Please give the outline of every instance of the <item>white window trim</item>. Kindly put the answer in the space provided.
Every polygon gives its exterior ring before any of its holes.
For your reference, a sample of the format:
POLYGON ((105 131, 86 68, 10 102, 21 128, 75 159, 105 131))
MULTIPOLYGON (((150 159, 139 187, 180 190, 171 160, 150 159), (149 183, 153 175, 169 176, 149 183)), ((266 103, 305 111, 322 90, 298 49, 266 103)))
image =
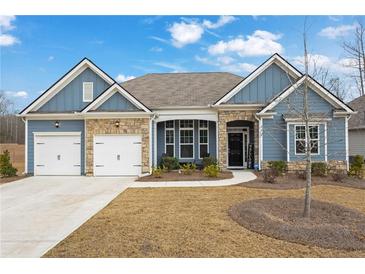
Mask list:
POLYGON ((175 120, 172 120, 173 124, 173 127, 172 128, 168 128, 166 127, 166 123, 167 121, 164 122, 165 130, 165 155, 167 152, 167 145, 172 145, 173 147, 173 156, 171 157, 175 157, 175 120), (173 143, 167 143, 166 140, 166 131, 173 131, 173 143))
POLYGON ((93 94, 94 89, 93 88, 93 82, 83 82, 83 102, 92 102, 94 97, 93 94), (93 98, 89 99, 85 99, 85 85, 90 85, 91 83, 91 94, 92 92, 91 97, 93 98))
MULTIPOLYGON (((191 128, 182 128, 181 125, 181 120, 179 120, 179 139, 178 137, 179 145, 179 159, 184 160, 194 160, 195 158, 194 139, 195 141, 194 130, 194 120, 191 121, 193 121, 193 127, 191 128), (181 131, 184 130, 192 130, 193 134, 193 143, 185 143, 181 144, 181 131), (193 154, 192 158, 185 158, 181 157, 181 145, 192 145, 193 150, 193 154)), ((192 119, 182 119, 185 120, 190 120, 192 119)))
POLYGON ((203 159, 203 157, 201 157, 200 152, 200 146, 201 144, 203 145, 207 145, 207 152, 209 155, 209 121, 205 121, 207 122, 207 127, 200 127, 200 119, 198 122, 198 151, 199 159, 203 159), (200 132, 201 128, 203 130, 207 130, 207 143, 201 143, 200 141, 200 132))
MULTIPOLYGON (((306 131, 305 124, 294 124, 294 151, 295 155, 302 156, 307 154, 305 153, 297 153, 296 144, 297 139, 296 136, 296 128, 300 126, 303 126, 305 129, 305 135, 306 133, 306 131)), ((318 138, 316 139, 311 139, 310 137, 310 141, 318 141, 318 152, 316 153, 311 153, 311 155, 316 156, 316 155, 320 155, 320 124, 309 124, 309 127, 318 127, 318 138)), ((305 144, 307 148, 306 140, 306 136, 305 137, 305 144)), ((303 139, 298 139, 301 140, 303 139)))

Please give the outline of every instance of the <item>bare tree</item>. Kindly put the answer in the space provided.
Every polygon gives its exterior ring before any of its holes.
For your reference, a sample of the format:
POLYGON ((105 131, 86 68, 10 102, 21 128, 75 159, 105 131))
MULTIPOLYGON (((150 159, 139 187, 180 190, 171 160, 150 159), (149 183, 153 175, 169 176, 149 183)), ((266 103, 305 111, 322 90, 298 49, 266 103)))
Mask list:
POLYGON ((5 92, 4 92, 0 90, 0 116, 2 116, 10 113, 12 109, 13 103, 6 95, 5 92))
POLYGON ((365 28, 362 22, 358 22, 356 28, 354 32, 354 40, 349 42, 343 42, 343 48, 347 56, 351 60, 347 66, 353 68, 355 72, 351 76, 355 81, 359 92, 359 96, 365 95, 365 28))

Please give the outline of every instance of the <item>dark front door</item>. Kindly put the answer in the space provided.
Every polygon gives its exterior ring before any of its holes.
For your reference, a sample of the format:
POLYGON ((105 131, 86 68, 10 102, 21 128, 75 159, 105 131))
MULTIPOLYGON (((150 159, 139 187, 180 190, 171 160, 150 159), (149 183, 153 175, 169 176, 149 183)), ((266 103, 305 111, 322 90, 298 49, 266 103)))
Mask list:
POLYGON ((228 133, 228 166, 231 167, 242 167, 243 165, 243 133, 228 133))

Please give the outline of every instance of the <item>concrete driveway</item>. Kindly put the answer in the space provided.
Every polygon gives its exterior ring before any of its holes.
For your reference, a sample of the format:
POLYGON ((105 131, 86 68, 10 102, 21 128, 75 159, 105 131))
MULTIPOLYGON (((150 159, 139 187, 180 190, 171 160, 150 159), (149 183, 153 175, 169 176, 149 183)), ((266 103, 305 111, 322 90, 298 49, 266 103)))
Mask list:
POLYGON ((0 198, 1 202, 0 215, 1 226, 0 237, 0 257, 39 257, 63 239, 106 205, 115 197, 127 188, 135 179, 131 177, 124 177, 120 178, 110 177, 50 177, 31 177, 0 186, 0 198))

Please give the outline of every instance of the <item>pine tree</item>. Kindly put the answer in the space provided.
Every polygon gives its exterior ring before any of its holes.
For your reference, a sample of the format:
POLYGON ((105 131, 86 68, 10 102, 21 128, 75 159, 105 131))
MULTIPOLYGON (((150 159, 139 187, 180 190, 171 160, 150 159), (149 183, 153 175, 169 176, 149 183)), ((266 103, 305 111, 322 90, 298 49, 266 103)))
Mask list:
POLYGON ((4 154, 0 154, 0 175, 3 177, 7 177, 16 176, 17 170, 17 169, 12 166, 10 159, 10 155, 8 150, 6 150, 2 153, 4 154))

